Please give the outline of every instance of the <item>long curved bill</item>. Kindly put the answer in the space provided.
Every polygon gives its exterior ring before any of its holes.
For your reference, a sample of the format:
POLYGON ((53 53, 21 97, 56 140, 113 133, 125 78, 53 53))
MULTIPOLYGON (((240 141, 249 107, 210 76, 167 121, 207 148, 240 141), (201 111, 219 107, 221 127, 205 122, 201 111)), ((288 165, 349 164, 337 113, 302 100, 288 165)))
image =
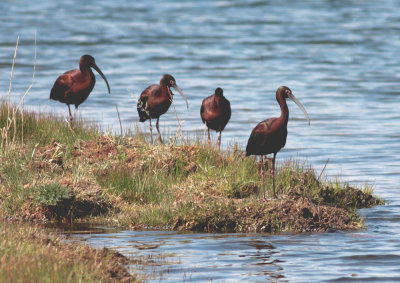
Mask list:
POLYGON ((100 75, 104 80, 106 83, 108 90, 109 95, 110 93, 110 88, 107 80, 105 76, 100 69, 95 63, 93 66, 93 67, 100 75))
POLYGON ((310 124, 310 120, 308 114, 303 106, 296 98, 293 94, 289 94, 288 97, 294 102, 298 105, 298 106, 303 112, 304 113, 308 123, 309 126, 310 124))
POLYGON ((188 102, 185 96, 182 91, 178 86, 178 85, 175 84, 173 87, 177 90, 184 99, 186 104, 188 110, 188 102))

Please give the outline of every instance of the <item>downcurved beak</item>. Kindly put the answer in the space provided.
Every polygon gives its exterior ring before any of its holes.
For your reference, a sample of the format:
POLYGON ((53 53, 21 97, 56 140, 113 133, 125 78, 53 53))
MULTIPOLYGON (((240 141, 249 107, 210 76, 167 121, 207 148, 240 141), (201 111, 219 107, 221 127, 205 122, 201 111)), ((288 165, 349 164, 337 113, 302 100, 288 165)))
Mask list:
POLYGON ((185 101, 187 108, 188 110, 188 102, 185 96, 182 91, 178 86, 177 84, 174 84, 173 87, 175 89, 178 91, 185 101))
POLYGON ((110 88, 108 82, 106 78, 100 69, 95 63, 93 66, 93 67, 100 75, 104 80, 106 83, 108 90, 109 95, 110 93, 110 88))
POLYGON ((298 105, 298 106, 303 112, 304 113, 308 123, 309 126, 310 124, 310 120, 308 115, 304 107, 303 106, 296 98, 293 94, 289 94, 288 97, 294 102, 298 105))

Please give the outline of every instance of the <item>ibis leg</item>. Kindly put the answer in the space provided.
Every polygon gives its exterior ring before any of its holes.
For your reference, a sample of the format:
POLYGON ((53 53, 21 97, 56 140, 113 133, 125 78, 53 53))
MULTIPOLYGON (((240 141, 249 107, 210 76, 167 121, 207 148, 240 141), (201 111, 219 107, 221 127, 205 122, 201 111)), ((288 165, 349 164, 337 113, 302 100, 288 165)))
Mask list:
POLYGON ((153 143, 152 129, 151 119, 149 119, 150 125, 150 131, 151 143, 153 143))
POLYGON ((206 145, 206 135, 207 125, 208 124, 204 123, 204 131, 203 135, 204 145, 206 145))
POLYGON ((162 143, 161 134, 159 128, 159 118, 158 116, 156 124, 156 128, 158 132, 158 138, 160 142, 161 143, 162 143))
POLYGON ((221 140, 222 131, 220 131, 219 134, 217 143, 218 147, 219 151, 220 150, 221 140))
POLYGON ((265 156, 261 155, 261 170, 262 184, 263 196, 263 200, 265 200, 265 182, 264 178, 265 179, 264 161, 264 157, 265 156))
POLYGON ((272 167, 271 171, 273 179, 273 195, 274 199, 278 198, 276 197, 275 182, 275 161, 276 153, 273 154, 272 163, 272 167))
POLYGON ((212 144, 211 143, 210 135, 210 131, 208 127, 208 145, 212 144))
POLYGON ((69 120, 72 125, 72 123, 73 119, 70 108, 70 104, 67 104, 69 112, 69 120))

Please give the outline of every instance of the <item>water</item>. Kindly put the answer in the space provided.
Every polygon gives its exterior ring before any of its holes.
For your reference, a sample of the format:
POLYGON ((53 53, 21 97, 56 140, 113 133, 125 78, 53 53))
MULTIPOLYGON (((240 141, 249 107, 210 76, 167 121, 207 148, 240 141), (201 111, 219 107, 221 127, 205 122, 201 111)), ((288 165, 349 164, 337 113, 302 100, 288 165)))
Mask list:
MULTIPOLYGON (((304 116, 294 103, 289 102, 290 115, 288 140, 285 148, 278 153, 278 162, 285 158, 294 157, 307 158, 319 172, 328 158, 327 177, 340 176, 351 183, 369 183, 375 186, 375 193, 389 201, 387 205, 360 211, 366 218, 367 231, 348 233, 327 233, 307 235, 243 235, 183 234, 172 232, 145 232, 127 231, 105 234, 86 234, 87 242, 100 246, 111 246, 125 253, 152 257, 166 265, 155 265, 153 272, 144 267, 143 273, 155 273, 151 280, 236 281, 380 281, 400 281, 400 249, 400 202, 399 193, 400 159, 398 154, 400 146, 400 1, 394 1, 182 1, 34 1, 1 1, 0 52, 0 97, 7 98, 12 57, 17 35, 21 36, 15 68, 12 99, 17 102, 31 82, 34 52, 34 35, 37 30, 37 66, 35 83, 23 102, 28 107, 67 116, 67 106, 48 99, 49 92, 57 76, 63 72, 77 67, 80 56, 87 53, 93 55, 110 83, 111 95, 106 94, 106 86, 98 74, 96 85, 88 100, 80 106, 79 115, 98 122, 106 129, 118 130, 119 126, 114 104, 118 104, 124 126, 134 127, 138 121, 136 99, 144 88, 158 81, 164 73, 172 73, 188 98, 190 108, 186 111, 184 102, 178 94, 175 98, 175 105, 184 131, 191 135, 202 134, 203 128, 199 114, 201 100, 212 93, 217 86, 222 87, 233 108, 232 117, 222 136, 223 147, 236 142, 244 148, 252 128, 263 119, 279 115, 279 108, 275 100, 275 90, 282 85, 289 86, 308 111, 312 126, 307 126, 304 116), (155 245, 148 249, 139 247, 145 244, 155 245)), ((160 126, 165 135, 176 130, 177 124, 172 107, 161 119, 160 126)), ((138 123, 141 129, 148 132, 148 124, 138 123)))

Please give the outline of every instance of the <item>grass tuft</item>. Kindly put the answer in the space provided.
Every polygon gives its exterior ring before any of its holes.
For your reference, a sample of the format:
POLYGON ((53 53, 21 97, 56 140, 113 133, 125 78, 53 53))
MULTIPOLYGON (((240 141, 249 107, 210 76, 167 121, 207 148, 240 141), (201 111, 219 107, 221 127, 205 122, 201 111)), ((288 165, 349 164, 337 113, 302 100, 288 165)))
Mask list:
POLYGON ((52 184, 47 184, 36 187, 34 190, 37 191, 34 195, 34 199, 38 204, 39 205, 56 205, 60 202, 71 199, 71 197, 74 195, 68 187, 62 186, 56 183, 50 183, 52 184))
MULTIPOLYGON (((95 138, 100 135, 100 129, 96 124, 87 123, 83 120, 78 118, 74 123, 74 130, 71 129, 69 123, 59 117, 52 114, 47 114, 31 112, 17 109, 16 106, 11 106, 11 112, 14 113, 14 117, 16 126, 10 128, 7 134, 9 141, 11 137, 15 137, 15 142, 19 144, 24 144, 24 142, 31 144, 37 144, 38 146, 42 146, 50 144, 54 142, 65 144, 73 144, 74 141, 79 140, 87 140, 95 138)), ((9 119, 9 108, 7 102, 2 102, 0 106, 0 128, 5 128, 9 119)), ((2 147, 3 150, 7 150, 7 147, 2 147)))

